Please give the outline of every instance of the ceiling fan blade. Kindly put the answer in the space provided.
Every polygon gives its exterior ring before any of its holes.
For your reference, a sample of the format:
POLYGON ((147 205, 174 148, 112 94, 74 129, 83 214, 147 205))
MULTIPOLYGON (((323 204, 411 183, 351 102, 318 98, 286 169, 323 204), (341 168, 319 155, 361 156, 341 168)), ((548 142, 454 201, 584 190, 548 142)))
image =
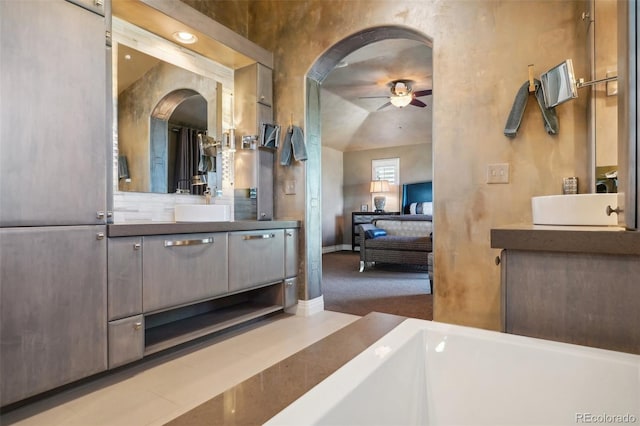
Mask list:
POLYGON ((415 97, 419 97, 431 95, 432 94, 432 90, 430 89, 426 90, 422 90, 413 92, 415 96, 415 97))
POLYGON ((413 105, 419 107, 425 107, 426 105, 425 103, 419 100, 414 98, 410 103, 410 105, 413 105))
POLYGON ((377 109, 377 111, 379 111, 391 105, 391 102, 388 102, 386 103, 377 109))

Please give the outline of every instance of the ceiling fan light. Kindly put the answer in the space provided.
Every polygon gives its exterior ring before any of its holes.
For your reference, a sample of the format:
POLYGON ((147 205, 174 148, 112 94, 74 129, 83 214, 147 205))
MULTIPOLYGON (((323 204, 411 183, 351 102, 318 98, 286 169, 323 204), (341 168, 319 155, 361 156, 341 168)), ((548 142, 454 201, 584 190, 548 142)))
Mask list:
POLYGON ((401 108, 406 106, 410 104, 412 100, 412 96, 411 95, 407 95, 405 96, 391 96, 390 99, 391 104, 397 107, 401 108))

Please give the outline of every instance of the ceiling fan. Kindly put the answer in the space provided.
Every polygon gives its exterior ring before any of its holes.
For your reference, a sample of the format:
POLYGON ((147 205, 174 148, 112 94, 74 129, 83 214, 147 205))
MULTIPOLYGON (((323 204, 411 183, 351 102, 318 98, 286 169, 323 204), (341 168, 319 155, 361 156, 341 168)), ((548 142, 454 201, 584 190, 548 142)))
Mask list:
POLYGON ((411 86, 412 80, 395 80, 389 83, 391 95, 389 96, 376 96, 360 97, 361 99, 368 98, 389 98, 389 101, 377 109, 377 112, 391 105, 401 108, 410 105, 423 108, 427 105, 416 98, 426 96, 433 94, 431 89, 425 90, 413 91, 411 86))

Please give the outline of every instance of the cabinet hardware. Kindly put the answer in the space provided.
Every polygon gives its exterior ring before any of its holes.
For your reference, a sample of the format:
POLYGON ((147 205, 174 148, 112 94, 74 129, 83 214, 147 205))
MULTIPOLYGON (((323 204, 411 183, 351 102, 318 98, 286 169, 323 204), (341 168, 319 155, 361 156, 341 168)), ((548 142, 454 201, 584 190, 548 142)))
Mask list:
POLYGON ((107 215, 106 213, 107 218, 112 218, 113 216, 113 212, 111 211, 107 211, 107 215))
POLYGON ((285 285, 288 287, 292 287, 294 284, 294 282, 292 281, 287 281, 289 282, 285 282, 285 285))
POLYGON ((209 238, 200 239, 186 240, 175 240, 177 241, 165 240, 164 243, 164 247, 185 246, 199 245, 206 244, 212 244, 215 238, 211 237, 209 238))
POLYGON ((500 256, 496 256, 495 260, 495 264, 498 265, 500 265, 501 261, 500 256))
POLYGON ((292 237, 293 235, 293 233, 292 232, 288 232, 285 234, 289 237, 292 237))
POLYGON ((105 234, 102 232, 98 232, 96 235, 96 239, 99 240, 103 240, 105 238, 105 234))
POLYGON ((133 249, 136 250, 140 250, 141 246, 141 244, 139 243, 134 243, 133 245, 133 249))
POLYGON ((619 214, 623 212, 623 209, 617 207, 614 209, 609 204, 606 208, 606 212, 607 216, 609 216, 613 213, 619 214))
POLYGON ((243 240, 247 240, 264 239, 275 238, 275 234, 264 234, 260 235, 245 235, 243 236, 243 240))
POLYGON ((142 322, 136 322, 134 325, 134 330, 140 330, 142 327, 142 322))
POLYGON ((103 211, 97 211, 96 214, 96 218, 99 219, 104 219, 105 217, 105 212, 103 211))
POLYGON ((102 7, 104 4, 103 0, 95 0, 94 3, 95 6, 102 7))

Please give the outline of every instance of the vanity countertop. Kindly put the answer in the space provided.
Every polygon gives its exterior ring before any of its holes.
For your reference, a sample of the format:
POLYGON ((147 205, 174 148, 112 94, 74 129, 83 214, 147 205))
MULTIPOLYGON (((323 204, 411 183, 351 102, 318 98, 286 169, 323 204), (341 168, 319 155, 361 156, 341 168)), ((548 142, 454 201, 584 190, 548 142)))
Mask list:
POLYGON ((594 226, 564 226, 530 225, 524 224, 522 225, 512 225, 491 229, 491 247, 518 250, 607 254, 624 255, 640 255, 640 232, 634 231, 627 231, 620 227, 594 226))
POLYGON ((291 228, 300 228, 300 221, 296 220, 251 221, 250 220, 245 221, 215 222, 183 222, 179 223, 171 222, 124 223, 106 225, 108 237, 144 236, 153 235, 199 233, 216 232, 245 231, 291 228))

